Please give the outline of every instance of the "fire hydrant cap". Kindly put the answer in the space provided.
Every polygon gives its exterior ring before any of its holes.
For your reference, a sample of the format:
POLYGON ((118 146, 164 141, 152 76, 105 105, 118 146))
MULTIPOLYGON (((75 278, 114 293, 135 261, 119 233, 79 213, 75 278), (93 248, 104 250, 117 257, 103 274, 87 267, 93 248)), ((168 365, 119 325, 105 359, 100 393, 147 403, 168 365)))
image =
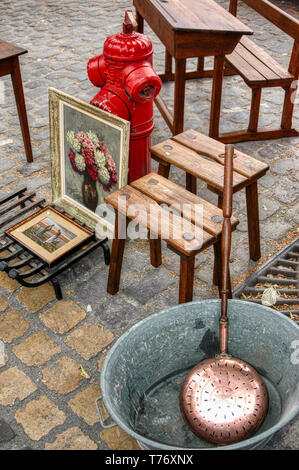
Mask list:
POLYGON ((128 34, 124 33, 118 33, 107 38, 104 44, 103 53, 106 59, 110 59, 118 61, 128 61, 128 62, 141 60, 145 59, 151 55, 153 51, 152 43, 148 37, 143 34, 134 31, 128 34))

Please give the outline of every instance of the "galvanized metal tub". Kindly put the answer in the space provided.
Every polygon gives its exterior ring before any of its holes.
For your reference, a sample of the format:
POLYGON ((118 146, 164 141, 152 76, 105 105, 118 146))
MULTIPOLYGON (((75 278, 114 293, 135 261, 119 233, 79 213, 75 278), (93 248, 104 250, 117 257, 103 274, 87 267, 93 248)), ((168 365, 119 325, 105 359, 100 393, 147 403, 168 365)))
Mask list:
POLYGON ((273 434, 288 423, 299 411, 299 328, 291 319, 267 307, 239 300, 229 300, 229 340, 228 349, 230 354, 243 360, 254 366, 265 380, 269 395, 269 410, 266 419, 258 433, 251 438, 235 444, 220 447, 202 441, 191 433, 182 419, 179 408, 179 390, 186 373, 195 365, 206 357, 212 357, 219 351, 218 335, 220 308, 220 300, 203 300, 180 305, 159 312, 138 323, 119 338, 108 354, 103 366, 100 385, 105 406, 113 421, 139 442, 141 448, 173 450, 182 449, 194 450, 215 449, 251 449, 263 447, 273 434))

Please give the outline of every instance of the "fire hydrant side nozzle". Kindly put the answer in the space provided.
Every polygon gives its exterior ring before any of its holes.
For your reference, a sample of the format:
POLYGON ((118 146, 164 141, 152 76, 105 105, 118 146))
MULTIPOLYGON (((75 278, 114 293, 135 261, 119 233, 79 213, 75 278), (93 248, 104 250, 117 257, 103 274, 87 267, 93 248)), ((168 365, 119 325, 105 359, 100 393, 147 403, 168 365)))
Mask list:
POLYGON ((131 122, 129 169, 129 183, 151 171, 150 156, 150 136, 154 127, 153 114, 153 100, 161 90, 162 84, 161 80, 152 67, 153 53, 152 43, 147 36, 133 30, 133 26, 126 11, 122 32, 108 37, 104 43, 103 54, 90 59, 87 66, 89 79, 93 84, 101 89, 91 101, 92 104, 131 122))

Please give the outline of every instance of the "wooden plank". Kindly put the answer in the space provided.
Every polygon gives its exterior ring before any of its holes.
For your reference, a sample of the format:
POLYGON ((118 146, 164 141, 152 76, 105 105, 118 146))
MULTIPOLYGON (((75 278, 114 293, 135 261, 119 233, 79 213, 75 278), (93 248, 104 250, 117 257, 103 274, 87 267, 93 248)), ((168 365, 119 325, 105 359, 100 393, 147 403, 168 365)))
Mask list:
POLYGON ((237 54, 241 57, 253 68, 264 77, 265 80, 279 83, 281 77, 275 71, 268 67, 266 62, 261 61, 259 57, 257 57, 251 53, 251 51, 246 48, 240 43, 235 50, 237 54))
POLYGON ((195 227, 192 223, 188 221, 188 228, 187 232, 194 234, 194 238, 189 240, 183 238, 186 228, 186 220, 183 226, 183 218, 162 208, 152 199, 148 197, 131 186, 127 185, 119 190, 112 193, 104 198, 106 203, 110 204, 119 212, 149 230, 155 235, 166 241, 170 245, 180 252, 187 256, 195 254, 199 252, 204 248, 214 243, 215 238, 200 227, 195 227))
MULTIPOLYGON (((224 165, 224 159, 225 145, 217 140, 211 138, 194 130, 190 130, 173 137, 173 140, 200 154, 211 158, 222 165, 224 165)), ((266 171, 270 168, 267 164, 263 163, 244 153, 235 149, 236 158, 234 158, 234 171, 249 179, 255 179, 261 173, 266 171)))
MULTIPOLYGON (((180 144, 173 140, 168 139, 168 140, 156 145, 151 148, 152 156, 158 157, 158 159, 163 160, 180 168, 184 171, 209 184, 222 192, 223 190, 224 167, 216 162, 207 159, 185 146, 180 144)), ((233 189, 235 193, 247 184, 248 179, 242 175, 234 171, 234 184, 233 189)))
POLYGON ((299 40, 299 21, 295 18, 279 8, 274 5, 274 4, 267 0, 241 0, 271 22, 276 26, 287 34, 292 37, 296 40, 299 40))
MULTIPOLYGON (((264 76, 262 75, 256 70, 249 65, 246 60, 245 60, 238 54, 235 49, 233 52, 225 57, 226 61, 233 67, 237 70, 247 84, 253 85, 264 84, 265 80, 264 76)), ((237 45, 236 49, 239 47, 237 45)))
MULTIPOLYGON (((184 217, 191 221, 194 224, 196 224, 196 206, 202 206, 202 221, 204 230, 206 231, 215 237, 221 236, 222 230, 222 210, 210 203, 173 182, 157 174, 151 173, 131 183, 134 188, 153 199, 159 204, 165 204, 174 208, 180 213, 184 213, 184 217), (188 205, 190 209, 190 212, 184 208, 184 205, 188 205)), ((239 222, 235 217, 232 217, 232 227, 235 228, 239 222)))
POLYGON ((287 137, 299 137, 299 131, 293 128, 291 129, 274 128, 276 129, 262 128, 261 127, 257 129, 257 132, 250 132, 246 129, 227 133, 223 133, 219 135, 219 140, 224 143, 234 143, 246 141, 276 139, 287 137))
POLYGON ((253 41, 248 38, 244 36, 240 39, 240 44, 245 48, 250 51, 250 53, 256 57, 261 61, 267 65, 267 67, 279 75, 281 79, 292 79, 293 75, 287 71, 273 58, 264 50, 260 47, 256 45, 253 41))

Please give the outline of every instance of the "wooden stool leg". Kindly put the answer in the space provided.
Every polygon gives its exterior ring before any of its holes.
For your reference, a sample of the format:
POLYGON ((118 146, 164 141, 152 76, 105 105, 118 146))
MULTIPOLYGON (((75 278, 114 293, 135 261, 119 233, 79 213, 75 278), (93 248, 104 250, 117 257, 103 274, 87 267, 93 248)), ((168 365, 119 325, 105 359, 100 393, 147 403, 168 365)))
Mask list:
POLYGON ((255 182, 246 187, 247 218, 248 222, 248 230, 249 242, 250 258, 255 261, 259 260, 261 256, 260 243, 259 217, 258 197, 258 193, 257 182, 255 182))
POLYGON ((223 207, 223 193, 218 193, 218 208, 222 209, 223 207))
POLYGON ((185 95, 185 81, 186 63, 186 59, 175 59, 175 89, 174 104, 173 127, 173 136, 183 132, 184 128, 184 117, 185 95))
POLYGON ((170 164, 160 163, 158 169, 158 174, 168 179, 170 170, 170 164))
POLYGON ((151 265, 154 267, 158 267, 160 266, 162 262, 161 251, 161 239, 159 238, 157 239, 150 239, 150 253, 151 265))
POLYGON ((211 102, 210 125, 209 136, 216 139, 219 137, 219 126, 221 106, 222 89, 223 83, 224 69, 224 65, 225 57, 221 55, 214 58, 213 84, 212 89, 211 102))
POLYGON ((192 175, 188 173, 186 173, 186 189, 194 194, 197 194, 197 178, 192 175))
POLYGON ((126 239, 124 238, 122 239, 118 237, 121 232, 123 227, 126 226, 127 221, 125 216, 116 214, 115 219, 114 238, 112 244, 111 256, 107 288, 107 292, 113 295, 117 293, 119 289, 120 278, 123 258, 124 250, 126 239))
POLYGON ((252 95, 251 108, 249 124, 248 129, 249 132, 256 132, 258 127, 259 112, 260 110, 261 93, 262 89, 260 88, 253 88, 252 91, 252 95))
POLYGON ((21 76, 18 57, 12 60, 12 70, 11 74, 16 103, 24 144, 26 156, 28 162, 32 162, 33 160, 32 150, 29 130, 26 109, 21 76))
POLYGON ((187 258, 181 256, 180 263, 180 273, 179 296, 179 304, 184 303, 192 301, 193 297, 194 270, 195 258, 194 256, 187 258))

